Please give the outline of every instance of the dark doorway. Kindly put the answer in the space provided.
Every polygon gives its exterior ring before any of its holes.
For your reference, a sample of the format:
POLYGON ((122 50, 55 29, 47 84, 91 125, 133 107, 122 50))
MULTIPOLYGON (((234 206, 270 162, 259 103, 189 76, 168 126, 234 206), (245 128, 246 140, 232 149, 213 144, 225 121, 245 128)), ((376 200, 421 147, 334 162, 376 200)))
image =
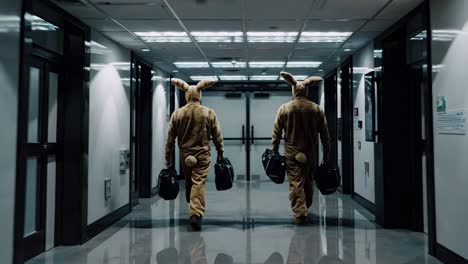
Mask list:
POLYGON ((337 104, 338 106, 337 97, 337 74, 334 70, 330 75, 326 76, 324 81, 325 99, 325 112, 329 130, 330 138, 330 161, 334 166, 338 166, 338 149, 337 126, 337 104))
POLYGON ((353 155, 354 151, 353 134, 353 120, 354 116, 353 101, 353 84, 352 75, 353 77, 352 61, 350 57, 340 68, 341 100, 341 123, 342 153, 342 193, 354 195, 354 163, 353 155))
POLYGON ((411 144, 409 146, 411 158, 410 177, 409 181, 410 181, 411 190, 409 193, 411 197, 410 203, 410 219, 409 228, 414 231, 420 232, 424 232, 424 210, 423 199, 424 201, 423 188, 425 185, 423 182, 423 159, 426 155, 425 131, 423 122, 425 122, 423 116, 425 112, 423 105, 425 95, 423 77, 423 63, 416 63, 408 67, 409 81, 409 102, 410 112, 407 114, 410 120, 409 125, 409 135, 411 144))
POLYGON ((131 189, 130 193, 132 206, 138 203, 138 197, 144 198, 148 198, 152 196, 151 179, 152 168, 151 164, 152 158, 152 69, 151 64, 145 62, 132 53, 131 111, 131 152, 132 154, 130 175, 131 179, 131 189))
POLYGON ((382 64, 384 69, 382 77, 381 112, 382 122, 380 131, 382 146, 382 166, 381 176, 376 178, 376 222, 386 228, 410 228, 412 211, 415 210, 412 197, 416 191, 413 184, 414 178, 415 149, 414 144, 416 125, 416 113, 414 109, 421 107, 415 105, 415 92, 410 84, 410 79, 415 78, 411 82, 417 82, 418 77, 414 76, 410 77, 411 73, 406 64, 405 28, 401 27, 382 40, 383 54, 382 64))

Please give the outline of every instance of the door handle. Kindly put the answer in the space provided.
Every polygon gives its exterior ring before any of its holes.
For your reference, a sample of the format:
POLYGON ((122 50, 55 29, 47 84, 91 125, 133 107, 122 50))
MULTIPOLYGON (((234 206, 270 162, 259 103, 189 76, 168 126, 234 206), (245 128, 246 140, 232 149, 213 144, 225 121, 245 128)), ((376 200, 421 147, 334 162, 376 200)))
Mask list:
POLYGON ((251 129, 251 144, 254 144, 254 127, 252 124, 251 129))
POLYGON ((245 144, 245 125, 242 125, 242 144, 245 144))

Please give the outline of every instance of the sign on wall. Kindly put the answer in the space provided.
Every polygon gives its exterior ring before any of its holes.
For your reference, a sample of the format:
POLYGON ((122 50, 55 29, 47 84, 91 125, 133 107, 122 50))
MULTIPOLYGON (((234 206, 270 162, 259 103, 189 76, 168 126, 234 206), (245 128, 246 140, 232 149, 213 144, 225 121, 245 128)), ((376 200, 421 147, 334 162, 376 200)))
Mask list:
POLYGON ((465 110, 460 110, 458 111, 452 111, 438 112, 437 119, 437 130, 439 134, 445 134, 466 135, 466 115, 465 110))

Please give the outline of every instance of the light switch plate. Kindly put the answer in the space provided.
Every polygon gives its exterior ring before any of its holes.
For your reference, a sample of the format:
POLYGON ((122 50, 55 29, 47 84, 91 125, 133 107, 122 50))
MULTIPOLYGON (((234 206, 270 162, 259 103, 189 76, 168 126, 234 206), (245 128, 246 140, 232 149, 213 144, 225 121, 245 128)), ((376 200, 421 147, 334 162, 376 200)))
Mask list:
POLYGON ((104 194, 105 200, 107 200, 111 198, 111 180, 112 179, 108 178, 104 180, 104 194))

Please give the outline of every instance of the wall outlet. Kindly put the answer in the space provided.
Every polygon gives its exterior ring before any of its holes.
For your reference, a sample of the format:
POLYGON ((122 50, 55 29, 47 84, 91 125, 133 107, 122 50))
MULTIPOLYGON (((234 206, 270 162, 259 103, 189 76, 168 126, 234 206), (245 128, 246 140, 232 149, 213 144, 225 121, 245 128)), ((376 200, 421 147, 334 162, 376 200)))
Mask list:
POLYGON ((365 170, 365 176, 368 177, 370 176, 370 163, 367 161, 364 162, 365 170))
POLYGON ((104 180, 104 196, 106 201, 111 198, 111 180, 112 179, 108 178, 104 180))
POLYGON ((119 165, 120 171, 123 171, 129 169, 130 159, 130 154, 129 150, 123 149, 122 148, 119 152, 119 165))

